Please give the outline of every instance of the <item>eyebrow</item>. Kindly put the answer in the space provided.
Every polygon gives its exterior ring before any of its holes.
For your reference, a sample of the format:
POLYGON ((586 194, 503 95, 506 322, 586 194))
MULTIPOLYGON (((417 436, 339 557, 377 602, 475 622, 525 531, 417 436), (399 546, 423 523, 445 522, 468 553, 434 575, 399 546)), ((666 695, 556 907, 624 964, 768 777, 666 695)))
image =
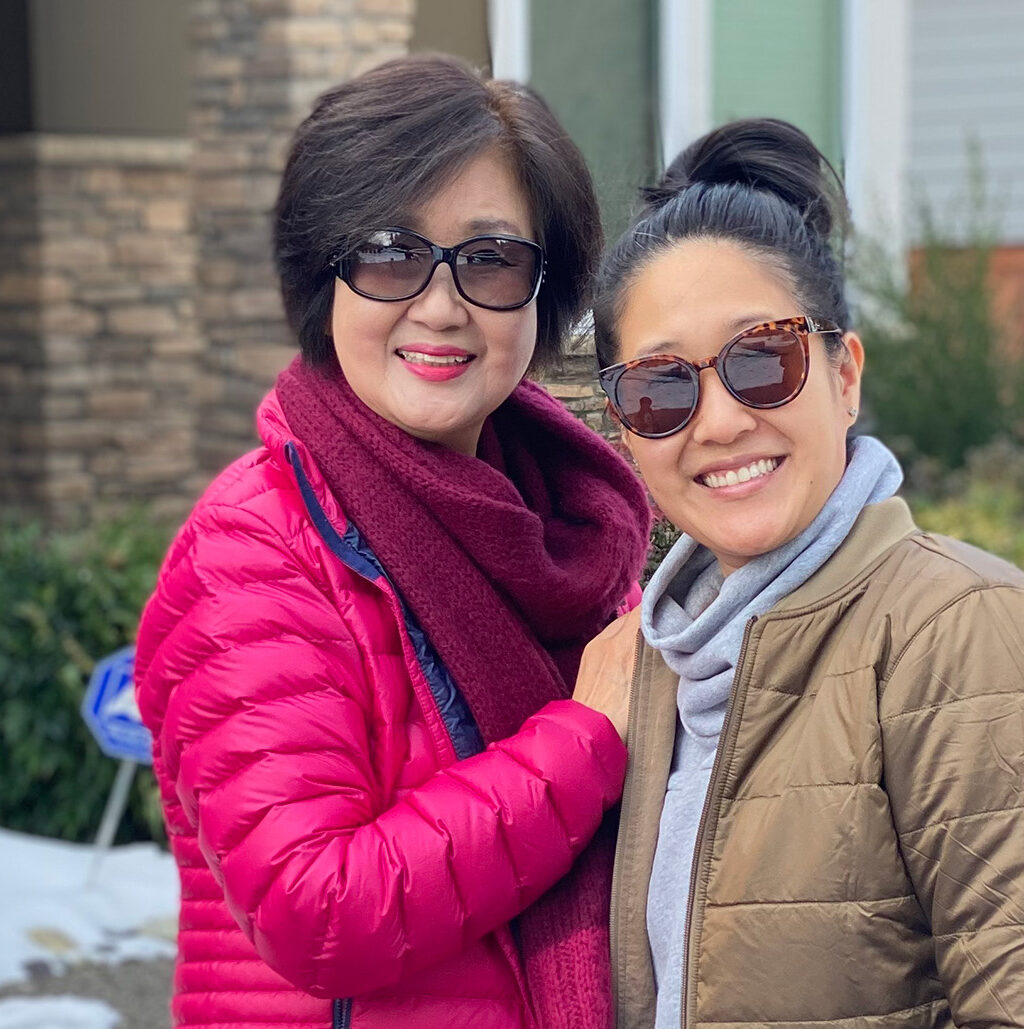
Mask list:
MULTIPOLYGON (((726 323, 727 335, 712 352, 716 353, 730 340, 743 331, 776 319, 761 313, 752 315, 746 315, 735 318, 726 323)), ((674 354, 677 344, 670 341, 659 341, 643 348, 634 355, 634 359, 663 354, 674 354)))
POLYGON ((674 344, 667 342, 654 343, 643 348, 634 355, 632 359, 637 359, 664 354, 672 354, 674 351, 674 344))
POLYGON ((467 223, 466 229, 473 234, 479 234, 497 232, 504 232, 515 235, 523 235, 523 230, 518 226, 504 219, 475 219, 467 223))
MULTIPOLYGON (((508 234, 530 238, 530 232, 507 220, 499 218, 481 218, 472 220, 464 224, 464 230, 467 234, 467 238, 477 235, 494 234, 508 234)), ((418 219, 411 215, 405 213, 395 224, 406 227, 422 233, 422 226, 418 219)))

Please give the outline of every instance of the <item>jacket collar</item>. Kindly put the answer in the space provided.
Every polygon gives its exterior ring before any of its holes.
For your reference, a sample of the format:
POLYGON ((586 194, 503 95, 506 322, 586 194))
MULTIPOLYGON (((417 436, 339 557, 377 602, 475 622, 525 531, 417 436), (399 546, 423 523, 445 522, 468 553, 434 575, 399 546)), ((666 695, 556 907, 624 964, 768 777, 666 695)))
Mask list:
POLYGON ((917 530, 907 505, 901 498, 893 497, 864 508, 849 534, 833 555, 808 580, 773 607, 769 615, 779 612, 790 612, 802 608, 817 606, 842 591, 876 563, 891 547, 917 530))
POLYGON ((295 440, 295 436, 288 424, 277 396, 276 388, 272 388, 264 397, 258 407, 256 417, 257 429, 260 439, 276 460, 287 466, 288 460, 283 448, 290 442, 295 440))

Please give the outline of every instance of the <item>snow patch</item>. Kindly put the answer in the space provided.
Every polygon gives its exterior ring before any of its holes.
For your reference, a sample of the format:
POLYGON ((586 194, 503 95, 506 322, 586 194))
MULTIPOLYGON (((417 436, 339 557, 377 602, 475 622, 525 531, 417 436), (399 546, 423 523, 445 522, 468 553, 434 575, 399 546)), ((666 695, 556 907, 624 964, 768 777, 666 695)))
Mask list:
POLYGON ((119 1013, 101 1001, 74 997, 47 997, 43 998, 12 998, 0 1000, 0 1029, 114 1029, 122 1021, 119 1013))
MULTIPOLYGON (((0 985, 25 980, 29 965, 43 965, 57 972, 83 960, 111 962, 173 956, 179 893, 178 878, 173 858, 149 842, 111 848, 97 865, 95 847, 0 830, 0 985)), ((30 1021, 4 1021, 13 1004, 40 1003, 44 1000, 8 1000, 0 1001, 0 1029, 19 1029, 23 1026, 80 1029, 107 1029, 109 1023, 50 1020, 50 1015, 30 1021)))

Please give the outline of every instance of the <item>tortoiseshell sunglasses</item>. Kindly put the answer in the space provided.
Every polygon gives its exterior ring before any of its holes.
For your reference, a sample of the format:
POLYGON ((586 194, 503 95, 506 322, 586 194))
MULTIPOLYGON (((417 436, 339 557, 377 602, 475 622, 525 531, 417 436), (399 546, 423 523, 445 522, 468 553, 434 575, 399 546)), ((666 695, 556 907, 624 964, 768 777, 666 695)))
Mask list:
POLYGON ((696 365, 672 354, 651 355, 605 367, 599 371, 600 384, 620 420, 630 432, 645 438, 662 438, 678 432, 690 422, 699 404, 701 370, 714 368, 724 386, 738 402, 755 409, 770 409, 782 406, 797 398, 806 381, 809 367, 809 334, 841 334, 842 330, 830 322, 799 316, 784 320, 768 322, 746 329, 727 342, 717 355, 696 365))

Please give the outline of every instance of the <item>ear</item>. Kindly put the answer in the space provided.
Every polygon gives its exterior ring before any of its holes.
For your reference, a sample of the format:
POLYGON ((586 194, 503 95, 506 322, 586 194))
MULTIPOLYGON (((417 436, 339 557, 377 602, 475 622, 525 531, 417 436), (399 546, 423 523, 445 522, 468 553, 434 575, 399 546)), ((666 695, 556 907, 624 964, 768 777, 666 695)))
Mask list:
POLYGON ((856 413, 860 407, 860 388, 865 356, 864 348, 859 336, 851 331, 842 336, 846 352, 842 363, 838 369, 840 392, 843 405, 847 412, 853 411, 851 422, 856 420, 856 413))

